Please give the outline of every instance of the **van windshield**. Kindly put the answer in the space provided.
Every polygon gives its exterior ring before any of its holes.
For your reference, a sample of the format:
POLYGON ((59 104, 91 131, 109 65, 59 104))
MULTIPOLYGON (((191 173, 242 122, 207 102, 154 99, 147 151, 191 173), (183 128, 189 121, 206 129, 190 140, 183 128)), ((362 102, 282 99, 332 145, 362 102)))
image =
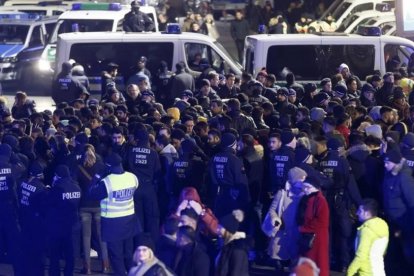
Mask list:
POLYGON ((65 19, 63 20, 59 20, 56 26, 52 37, 50 43, 56 44, 58 35, 64 33, 69 33, 75 31, 76 29, 80 32, 99 32, 112 31, 114 20, 109 20, 107 19, 103 20, 75 19, 65 19))
POLYGON ((338 20, 346 11, 351 5, 351 3, 347 2, 343 2, 333 13, 332 15, 335 20, 338 20))
POLYGON ((338 66, 342 63, 347 63, 353 73, 362 79, 366 79, 366 76, 374 73, 375 59, 375 49, 374 45, 286 45, 283 46, 273 46, 269 48, 266 65, 267 72, 275 74, 279 79, 284 79, 286 72, 290 71, 294 73, 298 80, 318 80, 328 76, 334 75, 337 71, 338 66))
POLYGON ((29 26, 8 24, 9 25, 0 25, 0 43, 3 44, 24 44, 29 30, 29 26))
POLYGON ((342 23, 340 27, 335 31, 339 32, 343 32, 352 24, 361 17, 358 15, 351 15, 353 16, 348 16, 342 23))

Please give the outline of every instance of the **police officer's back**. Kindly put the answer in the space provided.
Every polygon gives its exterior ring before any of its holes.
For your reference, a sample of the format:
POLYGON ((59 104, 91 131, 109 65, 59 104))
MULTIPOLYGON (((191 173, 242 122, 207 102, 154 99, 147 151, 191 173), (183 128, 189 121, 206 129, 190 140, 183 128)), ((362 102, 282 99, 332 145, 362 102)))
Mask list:
POLYGON ((52 90, 52 97, 56 104, 63 102, 71 102, 79 97, 79 96, 86 88, 77 80, 71 75, 72 65, 68 62, 64 62, 62 65, 62 70, 54 81, 52 90))
POLYGON ((81 195, 81 190, 78 184, 70 176, 69 168, 63 164, 56 167, 54 180, 47 197, 47 204, 48 206, 46 214, 47 231, 49 240, 50 252, 50 275, 60 275, 60 267, 59 260, 61 255, 63 254, 65 259, 65 275, 70 275, 73 273, 74 265, 74 248, 73 235, 75 227, 79 225, 79 206, 81 195))
POLYGON ((225 133, 222 137, 221 144, 222 150, 211 159, 209 167, 211 181, 212 185, 216 190, 216 200, 214 214, 219 217, 229 213, 233 210, 238 208, 245 209, 247 206, 249 198, 248 183, 247 176, 246 176, 242 160, 236 156, 236 143, 237 145, 236 137, 230 133, 225 133))
POLYGON ((144 32, 153 31, 154 27, 154 23, 152 19, 146 14, 142 12, 139 10, 140 6, 140 2, 135 0, 131 2, 131 12, 127 13, 124 18, 123 26, 123 30, 127 32, 144 32))
POLYGON ((22 172, 18 165, 13 164, 10 160, 12 153, 11 147, 7 144, 1 144, 0 147, 0 230, 5 240, 8 250, 8 255, 10 256, 15 275, 23 275, 21 269, 22 268, 20 264, 21 260, 20 253, 21 248, 20 245, 20 234, 17 210, 16 180, 22 172))

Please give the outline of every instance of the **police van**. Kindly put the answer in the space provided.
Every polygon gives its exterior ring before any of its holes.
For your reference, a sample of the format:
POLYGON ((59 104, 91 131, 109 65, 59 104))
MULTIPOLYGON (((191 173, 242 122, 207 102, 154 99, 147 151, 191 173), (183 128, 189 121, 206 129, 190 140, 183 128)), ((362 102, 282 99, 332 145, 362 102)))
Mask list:
POLYGON ((193 33, 188 33, 176 31, 172 32, 136 33, 131 33, 119 32, 113 33, 109 32, 105 33, 68 33, 59 35, 57 55, 56 74, 60 71, 62 63, 71 59, 83 66, 91 84, 91 91, 96 92, 101 91, 101 72, 106 69, 107 64, 113 62, 119 65, 119 83, 121 84, 126 82, 131 69, 135 67, 137 60, 142 56, 147 57, 147 61, 146 66, 155 77, 160 65, 161 61, 165 61, 168 65, 168 70, 175 71, 175 64, 182 61, 187 65, 191 74, 197 76, 201 74, 201 70, 192 66, 199 53, 217 72, 229 73, 230 72, 240 75, 242 69, 241 65, 234 61, 221 44, 206 35, 193 33))
POLYGON ((395 7, 395 0, 335 0, 328 8, 321 17, 319 20, 324 21, 328 15, 332 15, 337 25, 340 26, 345 19, 351 16, 356 13, 364 11, 369 11, 369 10, 373 11, 378 9, 377 6, 379 3, 380 5, 384 3, 388 4, 391 9, 395 7))
POLYGON ((5 11, 22 12, 33 14, 36 14, 44 16, 57 16, 61 14, 67 10, 70 9, 70 6, 62 3, 63 2, 56 2, 44 1, 36 4, 26 5, 15 5, 1 6, 0 9, 0 13, 5 11))
MULTIPOLYGON (((54 67, 56 51, 56 45, 59 34, 73 32, 112 32, 123 31, 123 21, 124 17, 131 9, 130 5, 123 5, 119 3, 95 3, 81 2, 81 3, 72 3, 72 9, 60 15, 58 22, 49 41, 47 46, 43 52, 41 60, 39 64, 39 69, 45 73, 50 72, 54 67)), ((148 15, 154 22, 154 31, 159 31, 157 18, 155 8, 151 6, 141 6, 140 10, 148 15)))
POLYGON ((0 81, 8 81, 17 80, 21 84, 32 84, 37 78, 33 78, 37 70, 37 63, 40 57, 49 37, 57 22, 57 17, 43 17, 38 15, 10 12, 8 16, 4 11, 1 15, 0 28, 0 81))
POLYGON ((414 42, 400 37, 381 35, 381 28, 359 26, 359 34, 327 33, 305 34, 269 35, 265 34, 246 36, 244 50, 245 60, 244 67, 246 71, 255 75, 265 66, 268 73, 272 73, 282 79, 290 71, 294 73, 299 81, 314 81, 337 74, 337 69, 341 63, 346 63, 352 72, 362 79, 376 72, 383 74, 389 69, 386 65, 388 60, 398 56, 401 65, 407 65, 410 57, 414 50, 414 42))

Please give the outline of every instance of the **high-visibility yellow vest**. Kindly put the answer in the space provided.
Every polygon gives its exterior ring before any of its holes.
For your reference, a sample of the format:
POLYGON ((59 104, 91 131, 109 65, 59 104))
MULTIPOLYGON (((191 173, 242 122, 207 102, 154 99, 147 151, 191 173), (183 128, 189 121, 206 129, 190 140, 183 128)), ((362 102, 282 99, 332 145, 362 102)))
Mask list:
POLYGON ((134 193, 138 186, 138 181, 137 177, 133 174, 129 172, 125 172, 122 174, 111 174, 104 178, 103 180, 105 184, 108 195, 108 197, 100 201, 101 211, 101 216, 107 218, 116 218, 128 216, 134 214, 134 193))

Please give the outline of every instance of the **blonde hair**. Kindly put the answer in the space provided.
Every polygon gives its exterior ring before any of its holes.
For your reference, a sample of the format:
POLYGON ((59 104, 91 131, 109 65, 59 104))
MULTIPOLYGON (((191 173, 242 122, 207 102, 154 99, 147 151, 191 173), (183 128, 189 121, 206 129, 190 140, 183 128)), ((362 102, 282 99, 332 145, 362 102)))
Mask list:
POLYGON ((133 255, 133 261, 138 265, 152 261, 155 257, 155 255, 152 249, 146 246, 145 246, 149 252, 149 257, 148 259, 144 261, 140 261, 138 255, 138 247, 140 246, 138 246, 135 251, 133 255))
POLYGON ((96 163, 96 159, 97 160, 94 146, 90 144, 86 144, 85 147, 85 151, 84 155, 85 157, 83 165, 86 167, 91 167, 96 163))

